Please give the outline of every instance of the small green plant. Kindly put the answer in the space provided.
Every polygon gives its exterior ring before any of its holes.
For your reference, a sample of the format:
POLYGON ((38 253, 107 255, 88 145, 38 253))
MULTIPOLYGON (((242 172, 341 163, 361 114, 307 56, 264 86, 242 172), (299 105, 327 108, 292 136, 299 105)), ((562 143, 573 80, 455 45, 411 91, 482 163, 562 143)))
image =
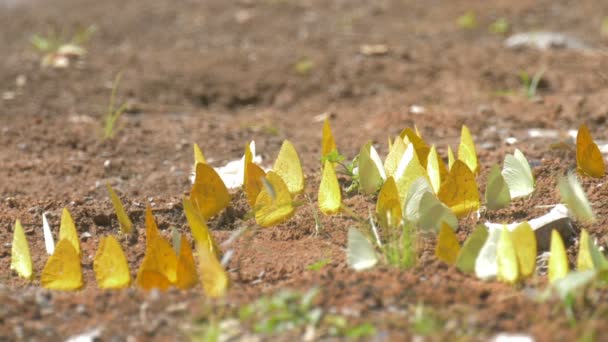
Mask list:
POLYGON ((118 130, 116 124, 119 119, 125 111, 128 105, 125 103, 115 108, 115 98, 119 83, 121 79, 122 73, 119 73, 116 77, 113 83, 111 94, 110 101, 108 109, 103 118, 103 140, 111 139, 114 138, 118 130))
POLYGON ((458 26, 463 29, 467 29, 468 30, 476 28, 478 24, 477 21, 475 12, 471 10, 469 10, 464 14, 459 17, 458 16, 457 22, 458 26))
POLYGON ((41 60, 41 64, 44 66, 66 66, 60 63, 68 63, 66 62, 61 62, 61 57, 65 59, 72 56, 79 57, 87 53, 84 44, 88 42, 96 31, 98 29, 93 24, 83 29, 77 31, 71 38, 67 38, 65 34, 59 34, 54 31, 46 35, 44 35, 37 33, 31 36, 30 42, 35 49, 44 54, 41 60))
POLYGON ((608 16, 604 16, 601 22, 601 24, 600 31, 603 37, 608 37, 608 16))
POLYGON ((495 21, 489 26, 489 30, 491 33, 498 34, 507 34, 510 28, 509 22, 504 18, 500 18, 495 21))
POLYGON ((325 258, 320 260, 319 260, 316 262, 311 264, 306 267, 307 270, 316 271, 320 271, 320 270, 331 262, 331 259, 325 258))
POLYGON ((302 58, 295 64, 294 69, 296 73, 303 76, 307 75, 311 72, 314 67, 314 63, 310 59, 306 58, 302 58))
POLYGON ((350 184, 343 190, 348 194, 358 192, 359 188, 359 177, 355 170, 358 164, 358 156, 356 156, 349 162, 345 162, 346 157, 338 152, 339 151, 334 150, 329 153, 321 158, 321 164, 325 164, 325 161, 329 161, 338 164, 341 168, 337 170, 338 173, 344 175, 350 179, 350 184))
POLYGON ((405 269, 413 267, 415 265, 417 256, 417 240, 418 232, 415 226, 404 220, 402 220, 398 227, 387 227, 387 234, 386 243, 383 244, 382 251, 387 261, 387 263, 396 267, 405 269))
POLYGON ((537 94, 537 90, 541 80, 545 72, 545 68, 542 68, 531 77, 528 73, 524 71, 520 72, 519 77, 523 87, 526 96, 530 99, 534 98, 537 94))
POLYGON ((314 288, 303 294, 287 290, 283 290, 271 297, 265 297, 260 299, 254 303, 243 307, 239 313, 241 321, 253 321, 252 331, 256 333, 271 334, 284 332, 310 325, 315 326, 319 323, 322 316, 322 309, 314 306, 313 303, 314 299, 319 292, 318 288, 314 288))
POLYGON ((358 339, 374 336, 376 334, 376 330, 374 326, 370 323, 365 323, 354 325, 349 326, 346 318, 342 316, 336 315, 326 315, 324 318, 323 323, 329 325, 329 334, 332 336, 341 336, 349 338, 358 339))
POLYGON ((419 335, 425 336, 429 336, 434 334, 441 328, 442 324, 440 320, 434 315, 432 311, 426 308, 422 303, 418 303, 415 308, 414 314, 410 321, 410 326, 412 329, 412 331, 419 335))

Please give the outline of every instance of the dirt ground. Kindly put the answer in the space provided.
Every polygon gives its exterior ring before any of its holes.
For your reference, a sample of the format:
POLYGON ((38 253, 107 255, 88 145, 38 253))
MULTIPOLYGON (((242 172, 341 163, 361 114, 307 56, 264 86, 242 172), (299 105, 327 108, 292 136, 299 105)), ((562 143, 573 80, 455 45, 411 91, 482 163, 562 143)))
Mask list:
MULTIPOLYGON (((273 228, 251 229, 232 245, 236 253, 227 267, 233 284, 225 299, 206 299, 199 288, 187 291, 145 292, 135 288, 109 292, 97 290, 91 263, 100 237, 117 231, 117 223, 104 184, 109 181, 122 197, 138 230, 143 231, 145 203, 151 202, 162 232, 169 237, 170 225, 188 232, 180 201, 188 193, 193 141, 199 144, 214 167, 241 156, 245 143, 254 139, 266 166, 272 163, 284 138, 293 142, 301 156, 307 179, 307 192, 315 199, 319 182, 320 114, 329 115, 340 152, 352 159, 367 140, 375 141, 381 155, 387 152, 387 138, 416 125, 427 142, 436 144, 444 158, 448 144, 456 148, 462 123, 471 127, 482 165, 478 186, 483 190, 488 169, 517 147, 531 160, 538 188, 530 200, 518 200, 508 209, 482 216, 480 220, 511 222, 540 216, 548 210, 537 206, 559 203, 555 177, 575 167, 574 151, 551 147, 568 139, 567 132, 586 122, 598 142, 608 140, 605 128, 608 111, 608 39, 600 33, 602 18, 608 14, 607 1, 498 0, 486 1, 374 1, 264 0, 146 1, 0 0, 0 95, 0 308, 0 340, 59 340, 99 328, 102 340, 192 339, 207 322, 231 316, 239 307, 285 288, 303 292, 315 286, 320 289, 314 303, 326 312, 345 316, 349 324, 372 323, 376 340, 402 340, 424 335, 412 325, 415 310, 423 305, 437 326, 429 335, 431 339, 485 340, 503 332, 531 334, 538 341, 568 340, 608 334, 608 292, 599 290, 574 312, 578 323, 571 323, 559 301, 537 302, 530 294, 546 285, 546 277, 540 275, 517 286, 477 280, 433 258, 434 238, 424 240, 417 265, 408 271, 385 267, 366 272, 349 271, 345 259, 346 230, 356 223, 348 216, 323 217, 324 234, 314 235, 313 210, 305 204, 289 222, 273 228), (46 261, 40 215, 47 211, 50 223, 57 230, 62 207, 70 208, 81 236, 85 289, 71 294, 42 290, 37 279, 27 284, 9 270, 13 223, 18 217, 24 225, 38 275, 46 261), (94 24, 98 30, 86 44, 87 55, 67 69, 40 68, 40 55, 29 42, 31 35, 74 30, 94 24), (508 34, 536 30, 562 32, 582 40, 589 49, 507 49, 503 43, 508 34), (119 120, 120 129, 113 140, 101 140, 102 117, 108 104, 113 79, 122 71, 117 101, 128 103, 128 111, 119 120), (521 71, 532 75, 545 69, 536 97, 530 99, 522 92, 521 71), (467 10, 476 12, 477 26, 466 30, 456 22, 467 10), (489 33, 488 25, 503 17, 510 25, 509 33, 489 33), (556 130, 557 136, 537 138, 528 135, 529 128, 556 130), (387 53, 362 54, 362 45, 385 45, 387 53), (318 271, 307 268, 321 259, 329 263, 318 271), (514 146, 504 142, 507 137, 518 138, 514 146), (422 113, 412 110, 413 105, 425 107, 422 113)), ((233 207, 209 223, 218 241, 224 241, 238 228, 254 225, 241 190, 233 192, 233 207)), ((587 180, 583 183, 600 220, 586 227, 603 247, 608 241, 607 183, 587 180)), ((301 327, 276 336, 256 335, 261 340, 314 339, 331 338, 325 326, 312 333, 301 327)), ((126 253, 134 275, 145 251, 143 234, 127 244, 126 253)), ((376 199, 354 194, 345 198, 346 205, 365 216, 376 199)), ((472 217, 460 221, 459 240, 463 241, 476 224, 472 217)), ((576 241, 567 241, 573 259, 576 241)), ((234 338, 254 338, 245 330, 234 338)))

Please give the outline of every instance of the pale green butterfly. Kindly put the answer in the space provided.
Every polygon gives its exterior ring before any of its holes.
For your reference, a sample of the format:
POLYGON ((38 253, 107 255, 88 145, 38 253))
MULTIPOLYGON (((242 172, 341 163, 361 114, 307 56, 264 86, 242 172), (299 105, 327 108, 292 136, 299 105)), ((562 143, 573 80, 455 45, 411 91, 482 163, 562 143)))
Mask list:
POLYGON ((488 177, 485 195, 486 205, 487 210, 498 210, 507 207, 510 203, 511 199, 511 195, 507 184, 499 169, 498 165, 494 165, 491 169, 488 177))
POLYGON ((527 196, 533 192, 535 184, 533 175, 529 164, 522 152, 516 149, 513 155, 506 154, 502 174, 502 175, 509 188, 511 199, 527 196))
POLYGON ((560 177, 558 184, 559 191, 561 195, 562 202, 568 206, 569 211, 573 213, 576 218, 584 222, 590 223, 595 221, 596 219, 589 202, 583 189, 574 173, 570 173, 565 177, 560 177))
POLYGON ((351 227, 348 232, 347 253, 347 262, 350 267, 357 271, 359 271, 371 268, 376 265, 378 261, 378 257, 372 244, 358 229, 351 227))
POLYGON ((419 219, 418 223, 420 228, 424 230, 430 230, 438 232, 440 230, 442 223, 446 223, 456 231, 458 224, 457 218, 451 210, 437 198, 435 194, 431 192, 424 192, 421 198, 419 208, 419 219))

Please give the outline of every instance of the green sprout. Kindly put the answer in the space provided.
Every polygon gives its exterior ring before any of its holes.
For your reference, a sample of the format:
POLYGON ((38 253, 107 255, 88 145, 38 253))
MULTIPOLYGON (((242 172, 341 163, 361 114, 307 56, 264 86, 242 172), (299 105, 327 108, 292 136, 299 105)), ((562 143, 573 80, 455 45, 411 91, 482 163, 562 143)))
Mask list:
POLYGON ((510 27, 509 22, 504 18, 500 18, 495 21, 489 26, 489 30, 491 33, 498 34, 505 34, 509 31, 510 27))
POLYGON ((359 179, 358 175, 355 171, 355 169, 358 164, 358 156, 356 156, 349 162, 344 162, 347 158, 336 150, 335 149, 321 158, 321 162, 322 164, 328 161, 338 164, 341 168, 337 170, 338 173, 344 175, 350 179, 350 184, 345 190, 346 193, 351 193, 358 192, 359 188, 359 179))
POLYGON ((417 257, 417 230, 415 226, 404 220, 403 220, 397 229, 388 228, 387 242, 382 247, 382 251, 388 264, 399 268, 406 269, 413 267, 415 265, 417 257))
POLYGON ((604 16, 601 22, 601 26, 600 31, 603 37, 608 37, 608 16, 604 16))
POLYGON ((469 30, 477 27, 477 21, 475 12, 471 10, 469 10, 464 14, 459 17, 458 16, 457 23, 460 28, 469 30))
POLYGON ((314 64, 313 61, 307 58, 303 58, 297 62, 294 67, 295 72, 300 75, 304 76, 309 74, 312 70, 314 68, 314 64))
POLYGON ((321 259, 316 262, 311 264, 306 267, 307 270, 316 271, 320 271, 320 270, 331 262, 331 259, 325 258, 323 259, 321 259))
POLYGON ((37 34, 31 35, 30 42, 35 49, 44 54, 41 60, 41 64, 44 66, 58 66, 53 64, 57 62, 55 57, 62 56, 66 57, 73 56, 79 57, 87 53, 84 46, 91 38, 97 29, 95 25, 91 25, 78 31, 70 38, 66 38, 65 34, 59 34, 53 31, 47 35, 37 34))
POLYGON ((410 321, 410 325, 412 329, 412 331, 419 335, 426 336, 432 335, 439 330, 442 326, 441 321, 435 316, 431 310, 426 309, 422 303, 418 303, 415 308, 415 312, 413 316, 410 321))
POLYGON ((545 68, 541 68, 538 72, 537 71, 532 78, 528 73, 524 71, 520 72, 519 77, 525 92, 526 96, 530 99, 534 98, 537 94, 537 90, 541 80, 545 72, 545 68))
POLYGON ((116 123, 125 111, 127 107, 127 103, 124 103, 118 107, 115 107, 115 99, 118 86, 122 76, 122 73, 119 73, 116 77, 113 83, 110 100, 109 106, 107 111, 104 116, 103 121, 103 140, 111 139, 114 138, 118 130, 116 127, 116 123))

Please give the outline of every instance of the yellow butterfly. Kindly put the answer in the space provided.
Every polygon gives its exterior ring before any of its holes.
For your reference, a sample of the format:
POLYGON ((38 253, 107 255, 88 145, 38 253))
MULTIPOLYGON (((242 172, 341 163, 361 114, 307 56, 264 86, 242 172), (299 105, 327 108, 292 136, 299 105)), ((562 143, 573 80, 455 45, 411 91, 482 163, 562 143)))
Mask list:
POLYGON ((479 170, 479 165, 476 151, 473 139, 469 130, 467 126, 463 124, 461 134, 461 141, 458 150, 458 159, 464 162, 474 174, 477 174, 479 170))
POLYGON ((253 163, 248 163, 245 172, 245 179, 244 184, 246 196, 249 204, 251 208, 254 208, 257 197, 263 187, 263 179, 266 175, 263 169, 257 165, 253 163))
POLYGON ((563 241, 558 231, 556 229, 552 230, 551 240, 550 255, 548 267, 548 278, 550 283, 553 284, 558 280, 565 277, 569 271, 569 267, 567 254, 564 245, 563 241))
POLYGON ((340 211, 342 203, 340 186, 332 162, 326 160, 324 165, 322 178, 320 184, 318 194, 318 202, 320 210, 326 215, 332 215, 337 213, 340 211))
POLYGON ((509 231, 506 226, 503 226, 497 246, 497 260, 497 278, 500 280, 513 285, 519 278, 518 260, 516 250, 509 231))
POLYGON ((100 289, 116 289, 128 287, 131 281, 128 263, 125 255, 119 243, 114 236, 108 236, 101 239, 94 259, 93 266, 97 283, 100 289))
POLYGON ((218 174, 212 167, 207 164, 199 163, 196 166, 196 177, 190 195, 190 199, 192 202, 198 209, 204 218, 207 219, 215 215, 225 208, 230 204, 230 197, 228 190, 218 174))
POLYGON ((157 236, 154 240, 150 242, 150 246, 146 249, 146 253, 138 271, 136 281, 137 285, 141 288, 147 290, 155 288, 162 290, 167 289, 176 282, 177 264, 177 258, 175 253, 170 244, 161 236, 157 236))
POLYGON ((146 209, 145 219, 146 233, 146 250, 150 247, 152 242, 159 236, 159 232, 158 227, 155 221, 151 208, 149 204, 147 204, 146 209))
POLYGON ((257 197, 255 207, 255 215, 256 223, 263 227, 267 227, 279 224, 291 218, 295 212, 295 210, 288 187, 280 176, 273 171, 269 171, 266 176, 264 183, 264 187, 257 197))
POLYGON ((422 166, 418 157, 414 150, 413 144, 410 144, 404 154, 403 159, 395 173, 396 182, 400 197, 401 203, 405 203, 411 185, 420 177, 427 177, 426 169, 422 166), (405 161, 409 158, 409 162, 405 161))
POLYGON ((580 126, 577 136, 576 147, 576 152, 577 170, 582 174, 595 178, 602 178, 605 174, 605 164, 601 153, 598 147, 595 143, 586 125, 584 124, 580 126))
POLYGON ((132 222, 128 216, 120 199, 114 190, 109 183, 105 183, 108 191, 115 211, 119 222, 121 232, 125 234, 130 234, 132 231, 132 222))
POLYGON ((83 285, 83 280, 79 254, 75 249, 72 242, 66 239, 61 239, 55 247, 54 253, 48 259, 41 273, 41 286, 47 289, 70 291, 80 289, 83 285))
POLYGON ((188 289, 194 286, 198 281, 196 267, 191 247, 185 235, 181 234, 179 238, 179 254, 177 258, 176 279, 175 287, 182 289, 188 289))
POLYGON ((30 281, 33 275, 32 259, 30 254, 29 245, 22 226, 19 220, 16 220, 14 227, 13 240, 11 248, 11 262, 10 269, 16 271, 19 276, 30 281))
POLYGON ((247 181, 247 175, 249 164, 253 163, 255 151, 255 143, 256 142, 252 141, 250 143, 245 146, 245 151, 243 159, 243 185, 245 188, 247 181))
POLYGON ((429 153, 430 149, 427 143, 422 138, 418 133, 417 130, 415 131, 410 128, 406 128, 401 132, 400 137, 403 139, 407 138, 409 142, 413 144, 414 148, 419 160, 422 165, 427 165, 427 157, 429 153))
POLYGON ((435 252, 435 256, 440 260, 450 265, 455 265, 460 249, 460 245, 457 238, 453 228, 447 224, 443 223, 439 232, 435 252))
POLYGON ((71 243, 79 257, 81 254, 81 252, 79 240, 74 222, 70 213, 67 208, 64 208, 62 214, 60 226, 59 236, 59 240, 63 240, 63 239, 67 240, 71 243))
POLYGON ((599 249, 592 239, 588 232, 584 229, 582 229, 579 242, 579 250, 577 258, 577 270, 580 271, 593 270, 604 271, 608 269, 608 261, 599 249))
POLYGON ((449 172, 447 179, 443 182, 437 195, 439 199, 451 209, 457 217, 462 217, 467 215, 471 212, 479 209, 479 195, 474 173, 461 160, 456 160, 449 172))
POLYGON ((385 159, 384 166, 385 173, 387 178, 393 176, 397 170, 398 167, 402 159, 407 148, 407 146, 401 137, 397 137, 391 146, 388 154, 385 159))
POLYGON ((283 143, 273 167, 273 171, 280 177, 287 186, 289 192, 293 195, 300 194, 304 189, 304 177, 300 159, 292 143, 284 139, 283 143))
POLYGON ((185 214, 193 236, 196 243, 204 246, 219 257, 220 255, 220 251, 213 237, 209 231, 209 229, 202 216, 194 206, 186 197, 183 201, 183 206, 185 214))
POLYGON ((426 168, 428 177, 433 190, 436 194, 439 191, 441 183, 448 175, 448 171, 443 161, 439 156, 437 151, 435 145, 432 145, 429 151, 427 161, 426 168))
POLYGON ((330 125, 328 118, 327 117, 324 121, 322 132, 322 145, 321 156, 324 157, 334 151, 338 151, 330 125))
POLYGON ((210 250, 201 244, 197 244, 197 249, 199 260, 200 276, 203 289, 206 295, 212 298, 223 297, 227 291, 229 284, 229 278, 226 272, 218 260, 215 254, 209 251, 210 250))
POLYGON ((520 278, 527 278, 533 275, 536 267, 537 245, 536 236, 530 224, 527 221, 520 224, 510 233, 517 257, 518 267, 520 278))
POLYGON ((380 226, 385 227, 396 227, 401 223, 402 215, 402 208, 397 187, 393 177, 389 177, 382 187, 378 195, 378 198, 376 206, 376 213, 380 226))
POLYGON ((448 169, 452 170, 451 169, 456 159, 455 158, 453 151, 449 145, 447 149, 448 161, 448 169))
POLYGON ((198 144, 194 143, 193 145, 194 163, 194 169, 196 168, 196 164, 201 163, 206 163, 206 160, 198 144))

